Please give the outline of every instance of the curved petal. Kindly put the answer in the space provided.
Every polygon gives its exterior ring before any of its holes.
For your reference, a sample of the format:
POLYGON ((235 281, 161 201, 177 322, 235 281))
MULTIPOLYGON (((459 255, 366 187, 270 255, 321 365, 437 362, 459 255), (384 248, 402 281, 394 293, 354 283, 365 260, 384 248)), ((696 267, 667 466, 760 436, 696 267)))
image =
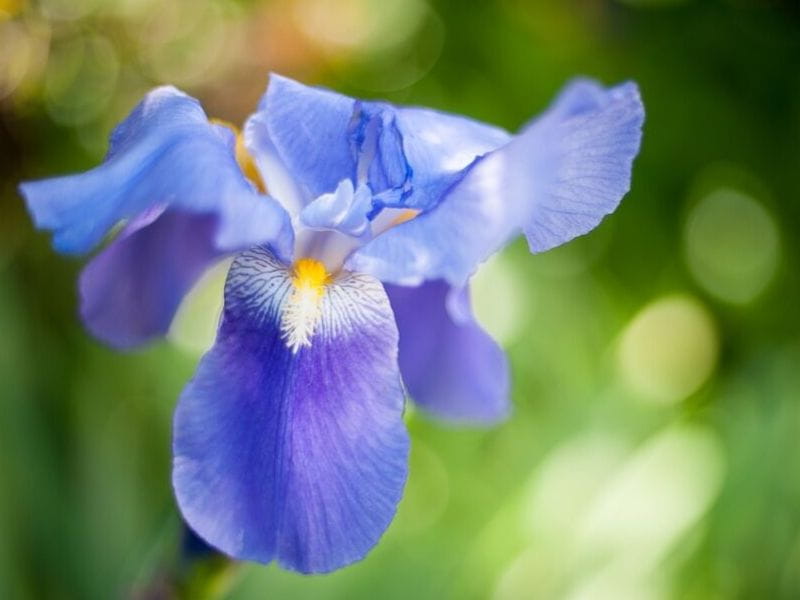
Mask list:
POLYGON ((157 215, 151 223, 148 215, 132 223, 85 267, 80 277, 81 315, 86 326, 97 338, 116 348, 126 348, 141 344, 166 333, 183 297, 202 274, 222 254, 212 243, 218 219, 212 215, 167 212, 157 215))
POLYGON ((175 415, 173 485, 184 519, 207 542, 235 558, 268 562, 275 559, 284 567, 304 572, 327 572, 362 558, 377 541, 393 517, 407 474, 408 437, 402 420, 403 392, 397 366, 397 331, 387 297, 379 282, 367 276, 346 274, 326 284, 310 345, 291 349, 284 325, 298 289, 297 280, 263 248, 239 254, 228 276, 224 313, 215 346, 201 361, 196 374, 181 396, 175 415))
POLYGON ((354 237, 361 237, 370 234, 370 223, 368 216, 372 206, 372 195, 370 189, 364 184, 355 189, 350 179, 344 179, 339 185, 334 193, 321 195, 305 207, 300 214, 300 221, 308 228, 333 230, 354 237))
POLYGON ((236 250, 259 243, 271 243, 283 254, 288 256, 291 250, 292 234, 288 215, 273 199, 259 194, 242 173, 235 159, 235 137, 227 127, 210 124, 198 101, 171 87, 163 87, 152 90, 111 135, 109 154, 101 165, 84 173, 24 183, 19 187, 38 228, 53 230, 55 249, 67 253, 82 253, 94 247, 115 224, 161 205, 196 214, 216 214, 220 218, 214 241, 220 249, 236 250))
POLYGON ((334 192, 342 180, 351 179, 355 188, 367 183, 375 195, 377 207, 425 209, 435 204, 475 158, 507 142, 509 135, 500 129, 457 116, 416 107, 396 107, 386 103, 356 100, 325 89, 309 87, 272 73, 268 88, 256 114, 251 117, 245 129, 248 146, 267 181, 278 181, 278 187, 271 186, 277 197, 296 212, 320 195, 334 192))
POLYGON ((512 137, 502 129, 459 116, 422 108, 400 107, 397 111, 397 126, 403 135, 403 144, 407 160, 414 174, 412 195, 405 202, 406 207, 421 210, 429 209, 442 198, 448 188, 455 184, 464 174, 464 170, 477 158, 507 143, 512 137))
POLYGON ((605 215, 613 211, 629 188, 633 160, 638 152, 644 115, 638 90, 632 82, 606 90, 591 82, 580 80, 567 87, 548 111, 505 146, 474 162, 464 176, 434 209, 377 237, 354 254, 347 265, 348 269, 369 273, 383 281, 411 285, 430 279, 444 279, 460 287, 478 265, 515 235, 524 230, 532 252, 544 251, 594 229, 605 215))
POLYGON ((386 286, 400 334, 399 349, 400 369, 409 394, 424 411, 436 417, 460 423, 481 424, 495 423, 507 417, 509 412, 509 370, 504 352, 472 318, 466 289, 462 292, 457 313, 448 309, 448 297, 455 293, 444 281, 432 281, 417 287, 386 286))
MULTIPOLYGON (((277 155, 284 167, 300 187, 299 191, 304 203, 322 194, 333 192, 342 179, 354 179, 356 174, 356 163, 350 139, 350 129, 356 100, 328 90, 307 86, 275 74, 271 74, 267 91, 259 105, 259 111, 248 124, 250 131, 248 138, 250 150, 260 168, 264 166, 264 157, 277 155)), ((268 186, 270 172, 263 173, 268 186)))
POLYGON ((284 208, 292 216, 297 215, 310 200, 310 191, 293 176, 270 137, 268 125, 269 120, 266 112, 261 111, 253 114, 247 120, 243 129, 244 143, 245 147, 255 163, 263 181, 268 183, 269 192, 284 208))

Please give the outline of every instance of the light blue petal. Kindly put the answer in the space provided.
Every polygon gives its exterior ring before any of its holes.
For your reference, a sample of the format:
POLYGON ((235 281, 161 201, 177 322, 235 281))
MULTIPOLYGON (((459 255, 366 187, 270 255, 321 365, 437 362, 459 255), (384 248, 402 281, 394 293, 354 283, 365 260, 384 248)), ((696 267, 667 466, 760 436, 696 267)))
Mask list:
POLYGON ((633 160, 638 152, 644 113, 637 87, 631 82, 606 90, 592 82, 581 80, 569 85, 546 113, 528 126, 508 144, 478 160, 435 208, 384 233, 356 252, 345 266, 352 270, 369 273, 383 281, 409 285, 418 284, 427 279, 444 279, 457 286, 463 285, 476 266, 523 230, 533 251, 544 251, 594 229, 605 215, 613 211, 629 188, 633 160))
POLYGON ((351 179, 355 189, 364 183, 372 190, 377 207, 425 209, 434 206, 474 159, 507 142, 509 135, 500 129, 475 122, 465 118, 420 108, 395 106, 381 102, 356 100, 324 89, 309 87, 274 74, 257 113, 249 120, 245 129, 247 143, 271 191, 294 214, 320 195, 333 193, 342 180, 351 179))
POLYGON ((233 134, 228 128, 210 123, 198 102, 172 87, 162 87, 151 91, 122 124, 112 133, 108 155, 101 165, 84 173, 24 183, 20 187, 37 227, 54 231, 55 248, 64 253, 82 253, 94 247, 117 222, 135 217, 156 206, 169 206, 173 210, 197 214, 216 214, 219 220, 214 242, 220 250, 234 250, 269 241, 283 256, 290 253, 292 234, 288 215, 273 199, 259 194, 243 175, 235 159, 233 134))
POLYGON ((267 112, 256 112, 248 118, 243 129, 244 144, 255 163, 268 189, 269 194, 277 200, 292 217, 298 215, 304 206, 313 199, 310 195, 309 190, 298 181, 290 171, 274 144, 269 134, 267 112))
POLYGON ((504 352, 475 321, 471 313, 467 289, 462 290, 454 302, 448 302, 448 297, 454 294, 450 286, 441 281, 431 281, 418 287, 386 286, 400 334, 399 359, 404 382, 412 399, 425 412, 437 418, 461 424, 488 425, 505 419, 509 413, 509 368, 504 352), (456 315, 447 305, 457 304, 456 315))
MULTIPOLYGON (((567 87, 557 100, 553 115, 531 126, 530 131, 522 134, 527 143, 520 150, 534 150, 535 136, 552 140, 554 149, 551 157, 542 157, 542 164, 550 163, 553 169, 533 214, 525 222, 523 229, 532 252, 546 251, 594 229, 605 216, 613 212, 630 188, 632 163, 639 151, 644 112, 637 86, 631 82, 606 90, 592 81, 578 80, 567 87)), ((523 184, 516 184, 514 195, 525 194, 523 184)))
POLYGON ((432 208, 444 195, 447 189, 456 183, 463 175, 466 168, 477 158, 507 143, 512 137, 504 130, 459 116, 424 108, 398 107, 396 115, 397 128, 402 132, 405 155, 413 174, 413 193, 405 200, 404 207, 422 210, 432 208))
POLYGON ((305 207, 301 213, 300 218, 302 224, 309 228, 333 230, 354 237, 369 235, 370 229, 370 223, 368 216, 372 209, 372 194, 368 186, 362 184, 354 191, 352 180, 346 179, 339 184, 334 193, 324 194, 305 207))
MULTIPOLYGON (((272 73, 267 90, 259 105, 259 111, 248 125, 250 132, 248 136, 249 148, 260 167, 267 157, 277 157, 283 167, 296 182, 304 204, 325 193, 332 193, 342 179, 354 179, 356 174, 356 159, 351 147, 351 123, 355 107, 355 100, 328 90, 306 86, 272 73)), ((265 172, 265 180, 270 188, 270 174, 265 172)))
POLYGON ((377 542, 395 514, 407 474, 408 438, 402 419, 404 396, 397 364, 398 335, 389 303, 380 282, 363 275, 342 275, 325 288, 318 324, 307 346, 301 346, 295 354, 287 345, 282 319, 294 291, 289 270, 265 250, 257 249, 240 254, 231 268, 226 285, 224 313, 214 348, 202 359, 195 376, 181 396, 175 415, 173 485, 184 520, 208 543, 234 558, 267 562, 277 560, 283 567, 307 573, 332 571, 364 557, 377 542))
POLYGON ((397 127, 394 108, 386 103, 358 101, 355 110, 351 135, 353 151, 357 159, 357 179, 359 183, 367 182, 373 190, 379 193, 389 190, 397 190, 402 192, 412 174, 404 153, 402 135, 397 127))

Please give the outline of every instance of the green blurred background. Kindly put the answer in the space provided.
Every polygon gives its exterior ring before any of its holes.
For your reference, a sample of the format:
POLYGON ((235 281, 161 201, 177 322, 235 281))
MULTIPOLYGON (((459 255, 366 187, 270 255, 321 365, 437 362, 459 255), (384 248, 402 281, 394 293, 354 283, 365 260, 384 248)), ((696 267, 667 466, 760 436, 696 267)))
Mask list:
POLYGON ((154 84, 173 83, 201 99, 210 115, 241 123, 263 91, 269 69, 356 95, 457 111, 513 130, 542 109, 569 78, 582 73, 610 83, 633 78, 641 87, 647 113, 642 152, 635 164, 632 190, 616 213, 590 235, 548 254, 531 256, 519 241, 479 271, 474 286, 478 317, 508 350, 513 368, 514 417, 494 430, 458 430, 408 415, 413 442, 410 479, 396 520, 367 560, 329 576, 303 577, 270 566, 242 565, 221 582, 227 598, 352 598, 634 599, 800 598, 800 135, 800 5, 795 1, 581 0, 469 2, 462 0, 177 0, 0 0, 0 598, 112 598, 146 590, 173 564, 179 527, 169 484, 171 411, 215 324, 220 272, 182 308, 168 341, 130 355, 115 354, 87 337, 76 315, 75 283, 81 262, 55 255, 45 234, 34 232, 15 189, 19 180, 86 169, 100 161, 110 130, 154 84))

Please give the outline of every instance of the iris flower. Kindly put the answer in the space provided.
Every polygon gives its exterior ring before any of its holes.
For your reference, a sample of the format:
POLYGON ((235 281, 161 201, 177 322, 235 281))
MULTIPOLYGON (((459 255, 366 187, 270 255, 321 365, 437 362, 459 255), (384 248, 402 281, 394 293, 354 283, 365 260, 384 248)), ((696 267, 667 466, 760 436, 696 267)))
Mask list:
POLYGON ((480 263, 522 233, 533 253, 548 250, 592 229, 616 207, 629 188, 632 162, 639 149, 644 110, 633 82, 606 89, 588 79, 571 82, 546 111, 513 135, 499 128, 434 110, 355 99, 272 75, 265 95, 242 129, 207 118, 198 101, 170 86, 152 90, 112 134, 104 163, 84 173, 24 183, 20 187, 37 226, 52 231, 57 251, 82 254, 98 246, 122 222, 119 232, 85 267, 79 283, 82 320, 96 337, 119 349, 137 346, 165 334, 184 294, 221 256, 236 255, 226 279, 223 312, 215 341, 181 395, 174 417, 173 488, 184 519, 206 542, 232 557, 280 565, 300 572, 327 572, 361 559, 374 546, 394 516, 407 477, 409 440, 403 418, 406 393, 429 416, 480 425, 501 420, 509 412, 509 374, 504 353, 473 319, 467 282, 480 263))

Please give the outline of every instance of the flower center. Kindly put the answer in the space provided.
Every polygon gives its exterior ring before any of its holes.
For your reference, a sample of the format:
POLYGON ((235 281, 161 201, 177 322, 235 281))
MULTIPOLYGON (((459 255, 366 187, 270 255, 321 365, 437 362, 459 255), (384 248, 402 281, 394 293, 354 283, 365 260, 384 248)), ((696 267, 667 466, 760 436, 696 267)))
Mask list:
POLYGON ((252 182, 261 193, 266 193, 266 186, 256 165, 255 161, 245 145, 242 132, 236 125, 221 119, 210 119, 211 123, 226 127, 232 131, 236 136, 235 149, 235 158, 242 172, 248 180, 252 182))
POLYGON ((285 306, 281 318, 281 332, 288 346, 294 354, 303 346, 309 346, 322 312, 322 302, 325 291, 325 287, 330 281, 330 276, 322 262, 309 258, 303 258, 296 261, 292 269, 292 293, 285 306))

